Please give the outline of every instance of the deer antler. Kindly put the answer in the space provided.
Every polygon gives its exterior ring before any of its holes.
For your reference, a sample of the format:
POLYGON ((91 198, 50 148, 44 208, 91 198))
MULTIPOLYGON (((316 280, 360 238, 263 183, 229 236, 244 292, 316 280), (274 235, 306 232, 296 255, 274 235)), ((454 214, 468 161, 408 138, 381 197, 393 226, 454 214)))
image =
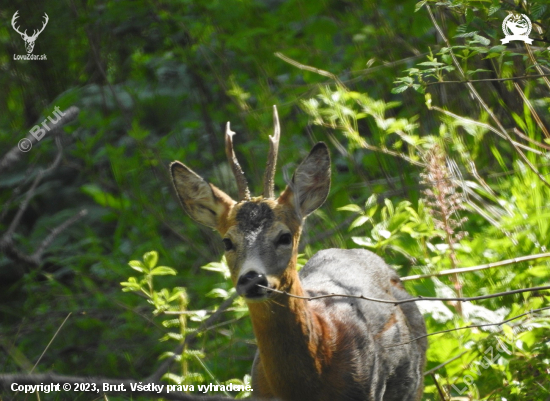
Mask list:
POLYGON ((44 16, 45 20, 41 29, 37 32, 34 29, 32 37, 35 38, 44 30, 49 20, 48 14, 44 13, 45 14, 44 16), (34 33, 35 32, 37 33, 34 33))
POLYGON ((15 22, 16 24, 16 19, 19 18, 18 11, 16 11, 12 18, 12 21, 11 21, 13 29, 22 36, 26 37, 28 39, 36 39, 40 33, 44 30, 49 20, 49 18, 47 14, 44 15, 45 20, 42 27, 39 31, 33 29, 33 33, 30 37, 26 34, 26 30, 23 32, 20 31, 18 27, 16 27, 15 22))
POLYGON ((230 122, 227 122, 226 128, 225 143, 225 149, 228 160, 231 167, 237 183, 239 198, 239 200, 250 200, 250 192, 248 188, 248 184, 241 167, 234 152, 232 138, 235 132, 231 131, 230 126, 230 122))
POLYGON ((274 198, 274 178, 276 170, 276 166, 280 136, 280 126, 278 114, 276 106, 274 104, 273 108, 274 128, 274 132, 273 136, 269 135, 270 142, 270 146, 264 179, 264 198, 274 198))
POLYGON ((27 36, 26 33, 26 29, 24 33, 20 32, 16 26, 15 24, 16 20, 19 16, 18 15, 18 11, 16 11, 12 18, 12 19, 11 23, 14 30, 21 35, 27 36))

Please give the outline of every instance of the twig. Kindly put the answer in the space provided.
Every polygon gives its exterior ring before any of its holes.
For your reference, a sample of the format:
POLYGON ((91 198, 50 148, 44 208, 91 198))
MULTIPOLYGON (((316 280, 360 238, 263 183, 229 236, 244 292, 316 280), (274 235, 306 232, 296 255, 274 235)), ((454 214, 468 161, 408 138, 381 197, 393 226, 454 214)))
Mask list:
MULTIPOLYGON (((507 138, 499 131, 490 125, 489 124, 477 121, 464 117, 443 109, 437 106, 430 106, 430 108, 440 112, 444 114, 454 118, 459 121, 469 124, 480 126, 489 130, 493 132, 505 140, 507 138)), ((530 151, 539 155, 544 155, 544 153, 538 150, 531 148, 516 141, 513 141, 517 146, 529 151, 530 151)))
POLYGON ((464 351, 458 355, 429 370, 424 373, 424 376, 426 376, 430 375, 434 373, 441 368, 456 360, 468 352, 469 351, 464 351))
MULTIPOLYGON (((78 116, 79 110, 76 106, 72 106, 64 111, 58 121, 54 124, 50 122, 46 122, 46 130, 49 134, 53 134, 58 132, 62 127, 73 120, 78 116)), ((15 164, 21 157, 23 153, 20 150, 18 146, 14 146, 11 150, 7 152, 1 160, 0 158, 0 173, 4 170, 6 170, 15 164)), ((33 145, 38 142, 36 138, 29 133, 26 137, 33 145)))
MULTIPOLYGON (((218 311, 219 310, 186 310, 184 311, 164 311, 161 313, 168 315, 194 315, 200 313, 214 313, 218 311)), ((241 311, 244 309, 240 308, 228 308, 223 311, 224 312, 228 312, 241 311)), ((140 293, 136 293, 137 296, 140 293)))
POLYGON ((529 109, 537 124, 546 137, 546 138, 550 138, 550 134, 543 123, 535 109, 532 105, 528 98, 525 95, 523 91, 517 82, 514 82, 514 86, 516 90, 529 109))
POLYGON ((440 396, 442 401, 447 401, 447 399, 437 380, 435 376, 435 374, 431 374, 433 380, 435 384, 440 396))
POLYGON ((31 255, 26 255, 17 248, 13 241, 12 235, 13 233, 8 230, 0 239, 0 251, 4 252, 9 258, 34 266, 40 266, 42 263, 42 256, 45 250, 53 241, 58 235, 81 218, 87 214, 87 210, 83 209, 75 215, 65 221, 53 229, 49 235, 45 238, 35 252, 31 255))
POLYGON ((45 250, 53 241, 58 235, 81 218, 87 215, 87 210, 83 209, 73 216, 65 221, 63 223, 51 230, 50 234, 44 239, 38 249, 33 253, 32 257, 39 261, 40 261, 42 255, 45 250))
POLYGON ((340 85, 345 88, 345 86, 339 78, 334 74, 327 71, 323 70, 300 63, 286 56, 279 52, 275 52, 274 55, 284 61, 300 69, 316 73, 317 74, 329 78, 333 80, 340 85))
POLYGON ((483 82, 490 82, 513 81, 525 79, 546 77, 550 76, 550 74, 542 74, 538 75, 527 75, 515 77, 505 78, 494 78, 480 79, 472 80, 456 81, 458 80, 450 81, 440 81, 427 83, 427 86, 442 84, 462 84, 470 82, 470 83, 483 82))
MULTIPOLYGON (((550 188, 550 184, 531 162, 514 142, 505 129, 500 121, 476 90, 471 82, 467 81, 466 84, 471 93, 477 100, 498 127, 500 131, 508 142, 513 146, 515 150, 524 162, 539 178, 544 184, 550 188)), ((467 79, 466 75, 463 70, 452 49, 452 47, 449 41, 441 29, 434 16, 428 3, 425 7, 428 11, 430 18, 436 29, 446 44, 449 50, 449 53, 457 70, 464 79, 467 79)))
POLYGON ((478 328, 492 326, 500 326, 506 323, 524 316, 537 312, 550 309, 550 306, 546 307, 535 309, 529 311, 497 323, 491 323, 472 325, 465 326, 431 333, 424 335, 416 337, 408 341, 400 343, 387 346, 384 348, 389 348, 408 344, 417 340, 431 336, 456 331, 472 328, 478 328))
MULTIPOLYGON (((0 238, 0 251, 4 252, 10 258, 29 265, 40 266, 42 262, 41 258, 45 250, 58 235, 67 228, 82 217, 87 214, 87 210, 82 210, 78 213, 53 229, 49 235, 44 239, 36 251, 30 256, 23 253, 15 246, 13 239, 13 235, 19 224, 23 215, 27 208, 30 201, 34 196, 37 188, 43 177, 55 169, 59 164, 62 158, 63 150, 60 138, 56 133, 55 141, 58 151, 56 157, 49 167, 43 170, 39 170, 30 188, 25 195, 15 216, 7 230, 0 238)), ((60 126, 61 119, 67 117, 65 114, 52 129, 58 129, 60 126)), ((78 110, 75 106, 73 112, 78 113, 78 110)))
POLYGON ((544 80, 549 89, 550 87, 550 81, 546 77, 550 76, 549 74, 543 74, 543 71, 540 65, 536 60, 532 51, 531 46, 526 43, 524 43, 526 49, 529 57, 531 61, 539 73, 541 77, 543 77, 544 80))
POLYGON ((43 176, 43 171, 39 171, 34 180, 30 188, 27 192, 24 199, 21 203, 17 212, 6 232, 4 233, 3 238, 11 238, 15 230, 19 224, 23 214, 27 208, 28 204, 34 195, 35 191, 43 176))
POLYGON ((550 150, 550 146, 541 142, 535 140, 526 135, 516 127, 514 127, 513 130, 514 133, 524 139, 534 144, 547 150, 550 150))
POLYGON ((407 281, 431 277, 435 277, 448 275, 456 273, 462 273, 467 272, 478 271, 491 268, 496 267, 537 259, 546 258, 550 258, 550 252, 548 253, 543 253, 534 255, 530 255, 486 264, 470 267, 454 269, 450 269, 428 274, 416 275, 402 277, 400 281, 407 281))
POLYGON ((103 383, 117 386, 115 391, 107 391, 111 394, 129 394, 174 400, 187 401, 216 401, 227 400, 227 398, 221 397, 197 397, 178 392, 167 392, 165 385, 162 390, 143 391, 133 390, 131 385, 153 383, 158 385, 162 376, 166 373, 172 362, 185 346, 195 339, 198 334, 210 328, 212 323, 220 317, 222 312, 230 306, 238 294, 236 293, 222 303, 215 313, 205 320, 197 330, 188 334, 183 343, 178 346, 174 352, 174 356, 169 358, 150 376, 144 380, 134 380, 128 379, 120 380, 108 378, 81 377, 65 376, 54 374, 39 374, 33 375, 11 374, 0 374, 0 390, 11 390, 11 384, 16 383, 20 385, 34 385, 48 383, 67 383, 72 386, 78 383, 86 383, 95 384, 96 388, 103 391, 103 383))
POLYGON ((58 328, 53 336, 38 359, 33 367, 29 373, 32 373, 41 360, 44 355, 47 351, 54 340, 70 316, 71 316, 72 312, 70 312, 58 328))
POLYGON ((273 292, 295 298, 302 299, 309 301, 326 298, 339 297, 359 299, 382 303, 397 305, 405 303, 421 301, 452 301, 467 302, 494 298, 507 295, 511 295, 519 293, 541 291, 546 290, 550 290, 550 286, 544 286, 513 290, 493 294, 471 297, 426 297, 420 296, 399 300, 393 300, 374 298, 361 295, 335 294, 334 293, 310 297, 291 294, 285 291, 278 290, 258 284, 256 284, 257 286, 265 289, 269 292, 273 292))
POLYGON ((221 316, 223 311, 229 307, 238 296, 238 293, 235 293, 225 300, 213 314, 201 324, 197 330, 187 334, 183 342, 173 351, 173 355, 165 360, 154 373, 144 380, 144 382, 158 382, 161 378, 168 370, 171 364, 182 351, 186 345, 190 344, 197 336, 199 334, 204 331, 221 316))

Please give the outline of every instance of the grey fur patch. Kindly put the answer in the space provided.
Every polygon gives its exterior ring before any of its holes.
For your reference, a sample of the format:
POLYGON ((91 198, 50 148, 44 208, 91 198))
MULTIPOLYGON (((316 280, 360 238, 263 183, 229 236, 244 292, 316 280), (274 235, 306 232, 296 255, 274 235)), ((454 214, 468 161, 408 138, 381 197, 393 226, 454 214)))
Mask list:
POLYGON ((271 208, 266 203, 261 203, 247 202, 238 210, 236 218, 240 230, 246 233, 254 232, 269 226, 274 222, 275 216, 271 208))

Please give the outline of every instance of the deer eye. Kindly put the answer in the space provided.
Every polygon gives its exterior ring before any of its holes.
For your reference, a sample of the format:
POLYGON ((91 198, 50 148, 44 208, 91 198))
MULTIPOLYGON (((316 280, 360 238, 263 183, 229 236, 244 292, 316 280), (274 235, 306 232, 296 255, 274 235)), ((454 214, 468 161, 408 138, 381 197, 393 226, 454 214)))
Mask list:
POLYGON ((224 245, 225 249, 225 251, 229 251, 233 249, 234 247, 234 246, 231 240, 227 238, 224 238, 222 241, 224 245))
POLYGON ((276 244, 277 246, 282 245, 290 245, 292 242, 292 237, 290 233, 285 233, 278 237, 276 244))

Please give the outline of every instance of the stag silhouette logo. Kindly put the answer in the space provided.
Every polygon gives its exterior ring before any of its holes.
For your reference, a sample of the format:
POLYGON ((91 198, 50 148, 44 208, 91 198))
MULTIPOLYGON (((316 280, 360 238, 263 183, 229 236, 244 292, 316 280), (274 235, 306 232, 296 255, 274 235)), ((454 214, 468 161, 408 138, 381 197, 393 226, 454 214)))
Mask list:
POLYGON ((33 34, 31 36, 27 35, 27 29, 22 33, 16 25, 16 21, 18 17, 19 19, 18 11, 16 11, 12 18, 12 21, 11 21, 13 29, 19 34, 20 34, 25 43, 26 50, 29 55, 33 52, 35 42, 40 33, 44 30, 49 20, 48 14, 44 13, 44 21, 41 30, 33 30, 33 34))
POLYGON ((525 43, 532 44, 532 40, 528 36, 532 28, 530 19, 526 15, 522 14, 509 14, 503 21, 502 28, 506 38, 501 40, 502 44, 506 44, 514 40, 524 41, 525 43))

